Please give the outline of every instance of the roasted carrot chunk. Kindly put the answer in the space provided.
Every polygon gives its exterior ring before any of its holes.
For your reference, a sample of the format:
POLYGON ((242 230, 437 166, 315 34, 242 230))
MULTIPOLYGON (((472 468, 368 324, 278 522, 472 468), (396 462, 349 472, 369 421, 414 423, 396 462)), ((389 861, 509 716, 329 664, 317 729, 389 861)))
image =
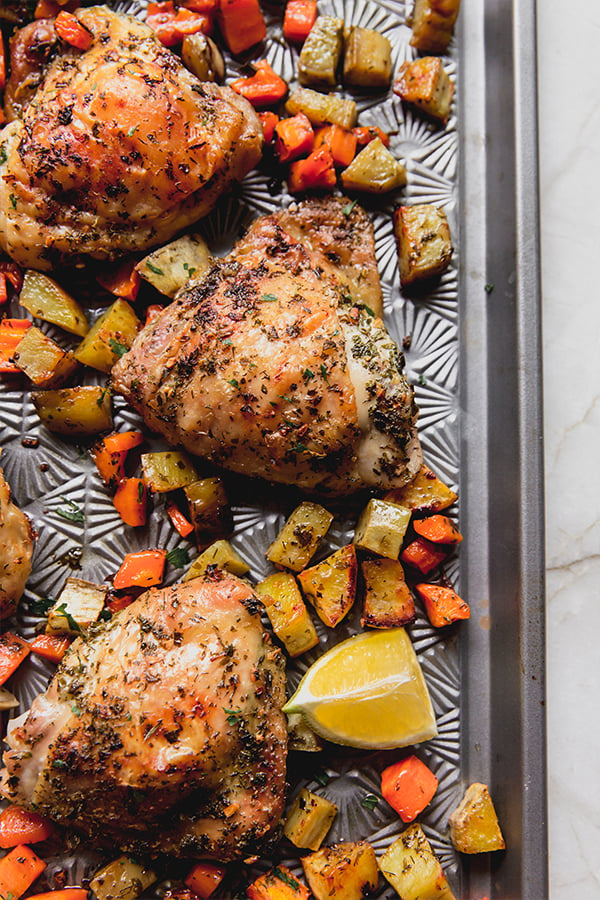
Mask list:
POLYGON ((208 900, 220 884, 226 872, 226 867, 223 865, 206 861, 202 861, 195 865, 186 878, 184 882, 202 900, 208 900))
POLYGON ((88 50, 93 41, 93 35, 73 13, 61 9, 55 21, 55 28, 56 32, 61 39, 72 46, 83 51, 88 50))
POLYGON ((10 805, 0 813, 0 848, 5 849, 15 847, 21 844, 37 843, 45 840, 51 835, 53 830, 50 822, 45 818, 37 813, 28 811, 16 805, 10 805))
POLYGON ((29 643, 19 636, 10 632, 5 632, 0 637, 0 686, 10 677, 30 652, 30 647, 29 643))
POLYGON ((113 579, 113 587, 117 590, 133 587, 148 587, 162 583, 167 553, 165 549, 151 549, 142 551, 130 553, 126 555, 121 566, 113 579))
POLYGON ((174 527, 182 537, 187 537, 193 532, 194 528, 193 524, 187 519, 174 502, 169 502, 166 507, 167 513, 174 527))
POLYGON ((371 126, 367 127, 361 126, 357 126, 352 129, 353 134, 356 136, 358 145, 362 147, 365 146, 377 137, 381 140, 384 146, 388 147, 390 143, 390 139, 388 134, 384 132, 377 126, 371 126))
POLYGON ((264 111, 259 113, 259 117, 263 130, 264 139, 266 143, 270 143, 272 140, 275 132, 275 128, 280 120, 276 113, 269 111, 264 111))
POLYGON ((288 162, 310 153, 314 144, 314 130, 307 116, 301 112, 294 116, 280 120, 275 129, 276 142, 275 147, 277 155, 281 162, 288 162))
POLYGON ((56 635, 43 633, 37 635, 33 640, 30 645, 31 652, 53 663, 59 663, 62 659, 71 642, 71 637, 64 635, 56 635))
POLYGON ((437 514, 424 519, 414 520, 413 525, 416 532, 423 537, 434 543, 451 544, 456 544, 462 541, 463 537, 453 521, 446 516, 437 514))
POLYGON ((400 556, 401 561, 419 570, 422 574, 426 575, 442 563, 447 558, 448 552, 444 550, 424 539, 420 537, 408 544, 400 556))
POLYGON ((231 52, 238 55, 266 38, 266 27, 263 15, 257 0, 220 0, 219 13, 219 23, 226 43, 231 52))
POLYGON ((317 4, 316 0, 288 0, 284 16, 283 31, 284 37, 290 42, 299 44, 303 43, 310 32, 317 18, 317 4))
POLYGON ((230 85, 232 89, 244 97, 256 108, 274 105, 284 98, 288 90, 287 83, 279 76, 275 72, 266 60, 261 60, 255 64, 256 70, 255 74, 248 78, 235 79, 230 85))
POLYGON ((125 478, 119 483, 113 501, 116 508, 124 522, 132 527, 144 525, 146 521, 147 499, 147 490, 143 480, 139 478, 125 478))
POLYGON ((88 896, 88 892, 87 889, 72 887, 68 887, 59 890, 47 892, 30 896, 27 900, 87 900, 88 896))
POLYGON ((212 31, 212 11, 196 11, 187 5, 176 8, 172 0, 164 0, 164 2, 152 2, 147 5, 146 23, 155 33, 157 37, 164 46, 172 48, 178 46, 182 42, 184 35, 200 32, 208 34, 212 31))
POLYGON ((310 895, 307 887, 294 876, 293 872, 284 866, 280 865, 272 869, 254 881, 246 890, 247 897, 251 900, 307 900, 310 895))
POLYGON ((429 620, 434 627, 444 627, 458 620, 470 618, 470 608, 464 600, 450 588, 433 584, 422 583, 415 585, 415 589, 424 603, 429 620))
POLYGON ((305 159, 299 160, 291 164, 288 181, 288 187, 291 194, 315 189, 329 189, 334 187, 336 183, 336 176, 333 158, 328 150, 322 148, 313 152, 305 159))
POLYGON ((327 125, 318 129, 315 135, 314 150, 324 147, 329 150, 336 166, 345 167, 349 166, 356 154, 357 140, 353 132, 338 125, 327 125))
POLYGON ((0 860, 0 897, 9 897, 13 900, 19 900, 28 889, 45 869, 46 865, 27 845, 18 845, 0 860))
POLYGON ((403 822, 408 823, 413 821, 431 801, 438 787, 438 779, 424 763, 416 756, 412 755, 384 769, 381 776, 381 789, 383 797, 398 813, 403 822))
POLYGON ((20 373, 21 371, 12 360, 13 355, 19 342, 30 327, 32 323, 26 319, 5 318, 0 321, 0 372, 5 373, 20 373))
POLYGON ((136 260, 127 260, 120 263, 105 273, 101 273, 96 277, 99 284, 111 293, 116 296, 132 301, 136 299, 140 284, 141 278, 138 272, 135 268, 136 260))
POLYGON ((125 460, 129 451, 143 442, 143 434, 139 431, 129 431, 110 434, 98 441, 90 450, 90 454, 105 485, 110 486, 116 486, 125 476, 125 460))

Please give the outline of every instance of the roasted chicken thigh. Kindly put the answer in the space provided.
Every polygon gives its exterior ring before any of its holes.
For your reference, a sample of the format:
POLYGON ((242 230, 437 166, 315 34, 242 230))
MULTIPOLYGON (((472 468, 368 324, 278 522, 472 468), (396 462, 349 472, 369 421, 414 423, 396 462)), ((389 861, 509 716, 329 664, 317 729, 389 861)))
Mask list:
POLYGON ((23 593, 31 568, 33 549, 33 529, 29 519, 12 501, 10 488, 0 469, 0 619, 6 618, 13 614, 23 593))
POLYGON ((233 471, 320 492, 343 495, 364 487, 389 488, 405 484, 422 465, 413 392, 402 371, 403 358, 381 321, 364 303, 381 304, 371 225, 364 211, 342 199, 330 197, 257 219, 230 255, 216 264, 203 280, 180 293, 153 323, 145 327, 113 370, 113 384, 143 416, 149 427, 165 436, 169 442, 233 471))
POLYGON ((151 590, 118 614, 93 636, 74 641, 46 692, 35 699, 29 712, 9 731, 2 791, 10 801, 38 810, 84 834, 90 845, 117 845, 134 852, 157 852, 190 857, 213 856, 226 861, 258 852, 280 821, 284 799, 286 741, 284 661, 261 626, 259 601, 249 585, 219 570, 175 587, 151 590))
MULTIPOLYGON (((0 244, 19 264, 49 270, 54 264, 84 257, 107 259, 163 242, 210 211, 218 197, 252 168, 260 158, 263 138, 259 119, 248 102, 230 89, 196 79, 173 53, 163 47, 146 24, 100 6, 77 11, 78 18, 93 36, 90 48, 84 52, 65 45, 49 64, 42 82, 24 108, 21 119, 7 125, 0 140, 0 244)), ((24 40, 39 42, 41 31, 48 46, 51 23, 30 26, 24 40)), ((12 39, 15 62, 26 54, 17 37, 12 39)), ((15 91, 9 81, 7 99, 15 109, 15 91)))

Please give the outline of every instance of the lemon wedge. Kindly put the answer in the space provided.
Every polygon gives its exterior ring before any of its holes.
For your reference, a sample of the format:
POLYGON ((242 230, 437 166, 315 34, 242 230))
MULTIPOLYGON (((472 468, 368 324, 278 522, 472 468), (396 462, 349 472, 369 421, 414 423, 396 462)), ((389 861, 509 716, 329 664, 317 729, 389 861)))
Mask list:
POLYGON ((419 662, 409 637, 403 627, 379 632, 369 632, 347 639, 328 651, 313 664, 305 674, 293 695, 283 708, 285 713, 301 713, 315 733, 332 742, 366 749, 389 749, 418 743, 436 736, 437 729, 430 697, 419 662))

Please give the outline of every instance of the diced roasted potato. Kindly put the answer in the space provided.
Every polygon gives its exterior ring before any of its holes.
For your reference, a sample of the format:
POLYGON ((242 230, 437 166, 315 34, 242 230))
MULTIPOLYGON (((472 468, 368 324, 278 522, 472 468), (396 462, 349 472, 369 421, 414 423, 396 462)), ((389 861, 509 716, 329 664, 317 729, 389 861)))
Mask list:
POLYGON ((353 26, 346 30, 344 44, 343 79, 345 84, 371 88, 388 88, 391 77, 391 46, 390 41, 376 30, 353 26))
POLYGON ((315 851, 319 849, 338 811, 338 806, 303 787, 299 792, 286 818, 284 825, 284 834, 296 847, 315 851))
POLYGON ((357 547, 392 559, 398 559, 404 537, 411 515, 410 510, 397 504, 372 498, 361 514, 355 530, 354 542, 357 547))
POLYGON ((306 500, 298 506, 291 514, 277 537, 268 549, 266 555, 267 559, 276 565, 282 566, 296 572, 301 571, 310 561, 316 550, 320 540, 325 535, 333 520, 333 515, 321 505, 306 500))
POLYGON ((343 19, 321 15, 316 20, 302 47, 298 63, 298 75, 300 83, 304 85, 313 84, 318 85, 335 86, 337 82, 337 73, 342 50, 344 23, 343 19))
POLYGON ((318 636, 293 574, 281 572, 270 575, 256 586, 256 591, 261 598, 276 635, 281 640, 290 656, 295 657, 305 652, 318 644, 318 636))
POLYGON ((434 854, 428 840, 419 824, 415 823, 409 826, 378 860, 378 866, 384 876, 403 900, 457 900, 451 890, 438 859, 434 854))
MULTIPOLYGON (((197 279, 207 272, 212 267, 213 259, 207 244, 199 234, 189 234, 181 237, 157 249, 143 259, 135 266, 142 278, 151 283, 160 293, 172 298, 180 288, 186 285, 192 278, 197 279)), ((199 34, 187 37, 199 37, 207 41, 211 39, 199 34)))
POLYGON ((210 565, 229 571, 236 576, 243 576, 250 570, 248 565, 227 540, 222 539, 214 542, 196 558, 182 580, 187 581, 204 573, 210 565))
POLYGON ((94 876, 89 885, 97 900, 136 900, 144 890, 156 882, 157 878, 154 872, 144 865, 136 862, 127 856, 122 856, 101 868, 94 876))
POLYGON ((285 105, 286 110, 291 116, 303 112, 313 125, 322 125, 327 123, 340 125, 345 128, 351 128, 355 126, 357 121, 357 110, 356 103, 352 100, 342 98, 335 94, 324 94, 305 88, 298 88, 290 94, 285 105))
POLYGON ((188 502, 191 520, 194 527, 198 547, 202 550, 219 538, 228 536, 231 532, 233 524, 231 510, 222 480, 218 477, 203 478, 185 486, 184 489, 188 502))
POLYGON ((48 619, 46 627, 46 633, 53 634, 78 634, 97 621, 104 606, 108 588, 76 578, 70 577, 66 582, 57 600, 48 613, 48 619))
POLYGON ((439 275, 447 269, 453 253, 450 231, 446 215, 443 209, 429 204, 401 206, 395 210, 393 220, 398 249, 400 277, 402 285, 406 285, 439 275))
POLYGON ((106 373, 110 372, 115 363, 131 346, 141 326, 141 322, 128 302, 119 298, 97 319, 86 336, 76 349, 74 355, 79 362, 106 373))
POLYGON ((290 869, 280 864, 258 878, 245 889, 248 900, 308 900, 309 892, 306 886, 298 880, 290 869))
POLYGON ((412 621, 415 616, 415 606, 414 599, 405 581, 403 568, 398 559, 378 558, 364 560, 361 565, 365 586, 364 604, 361 625, 376 628, 390 628, 402 626, 412 621))
POLYGON ((8 689, 4 688, 0 688, 0 710, 4 711, 16 708, 19 706, 19 701, 8 689))
POLYGON ((430 53, 443 53, 451 40, 460 5, 460 0, 415 0, 415 4, 412 19, 412 37, 410 43, 421 52, 430 53))
POLYGON ((43 320, 57 325, 70 333, 83 337, 88 333, 89 326, 85 313, 80 304, 51 278, 39 272, 29 269, 25 274, 22 289, 19 296, 19 303, 34 316, 43 320))
POLYGON ((445 124, 450 114, 451 103, 454 92, 454 86, 438 57, 422 57, 413 61, 403 63, 398 72, 398 76, 394 85, 394 92, 400 96, 404 102, 414 105, 431 117, 445 124))
POLYGON ((74 374, 78 367, 71 351, 65 350, 36 327, 32 326, 27 331, 17 346, 14 356, 15 363, 28 377, 36 386, 44 388, 58 387, 74 374))
POLYGON ((198 475, 190 459, 184 452, 174 450, 145 453, 141 455, 141 462, 143 479, 148 489, 155 493, 164 493, 175 490, 198 481, 198 475))
POLYGON ((384 500, 398 504, 419 513, 439 512, 447 508, 457 500, 458 495, 435 475, 424 463, 413 480, 404 486, 390 490, 384 496, 384 500))
POLYGON ((321 620, 330 627, 335 627, 347 614, 354 603, 357 577, 357 559, 354 545, 350 544, 339 549, 318 564, 303 571, 298 576, 303 593, 312 604, 321 620))
POLYGON ((221 52, 213 40, 201 32, 185 35, 182 43, 181 54, 184 65, 201 81, 222 82, 225 75, 225 62, 221 52))
POLYGON ((323 749, 323 745, 319 737, 308 726, 302 714, 298 713, 287 713, 288 735, 288 749, 303 752, 318 752, 323 749))
POLYGON ((376 889, 378 882, 378 871, 376 858, 372 847, 368 843, 360 841, 352 843, 342 843, 325 848, 302 858, 302 864, 307 880, 316 900, 362 900, 369 893, 376 889))
POLYGON ((360 151, 349 166, 341 172, 341 180, 345 190, 358 190, 378 194, 388 192, 406 184, 406 171, 403 165, 393 156, 377 136, 360 151))
POLYGON ((471 854, 495 851, 505 848, 505 842, 498 821, 496 812, 487 785, 479 783, 473 783, 469 787, 456 810, 449 816, 450 836, 454 847, 462 853, 471 854))
POLYGON ((100 386, 79 386, 54 390, 32 391, 31 397, 37 413, 44 425, 52 432, 68 435, 91 435, 110 430, 113 425, 111 406, 111 394, 108 389, 100 386))

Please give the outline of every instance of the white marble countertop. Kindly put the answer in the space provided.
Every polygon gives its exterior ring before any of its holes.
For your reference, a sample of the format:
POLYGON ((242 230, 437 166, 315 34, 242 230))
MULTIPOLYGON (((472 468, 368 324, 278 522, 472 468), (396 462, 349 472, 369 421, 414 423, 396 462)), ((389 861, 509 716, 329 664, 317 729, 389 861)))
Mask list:
POLYGON ((541 206, 546 494, 547 609, 547 656, 550 874, 550 900, 596 900, 600 895, 600 723, 599 719, 600 665, 598 616, 600 596, 600 467, 598 463, 600 427, 600 310, 597 263, 600 253, 600 188, 596 169, 600 155, 600 4, 595 0, 541 0, 538 5, 541 206))

